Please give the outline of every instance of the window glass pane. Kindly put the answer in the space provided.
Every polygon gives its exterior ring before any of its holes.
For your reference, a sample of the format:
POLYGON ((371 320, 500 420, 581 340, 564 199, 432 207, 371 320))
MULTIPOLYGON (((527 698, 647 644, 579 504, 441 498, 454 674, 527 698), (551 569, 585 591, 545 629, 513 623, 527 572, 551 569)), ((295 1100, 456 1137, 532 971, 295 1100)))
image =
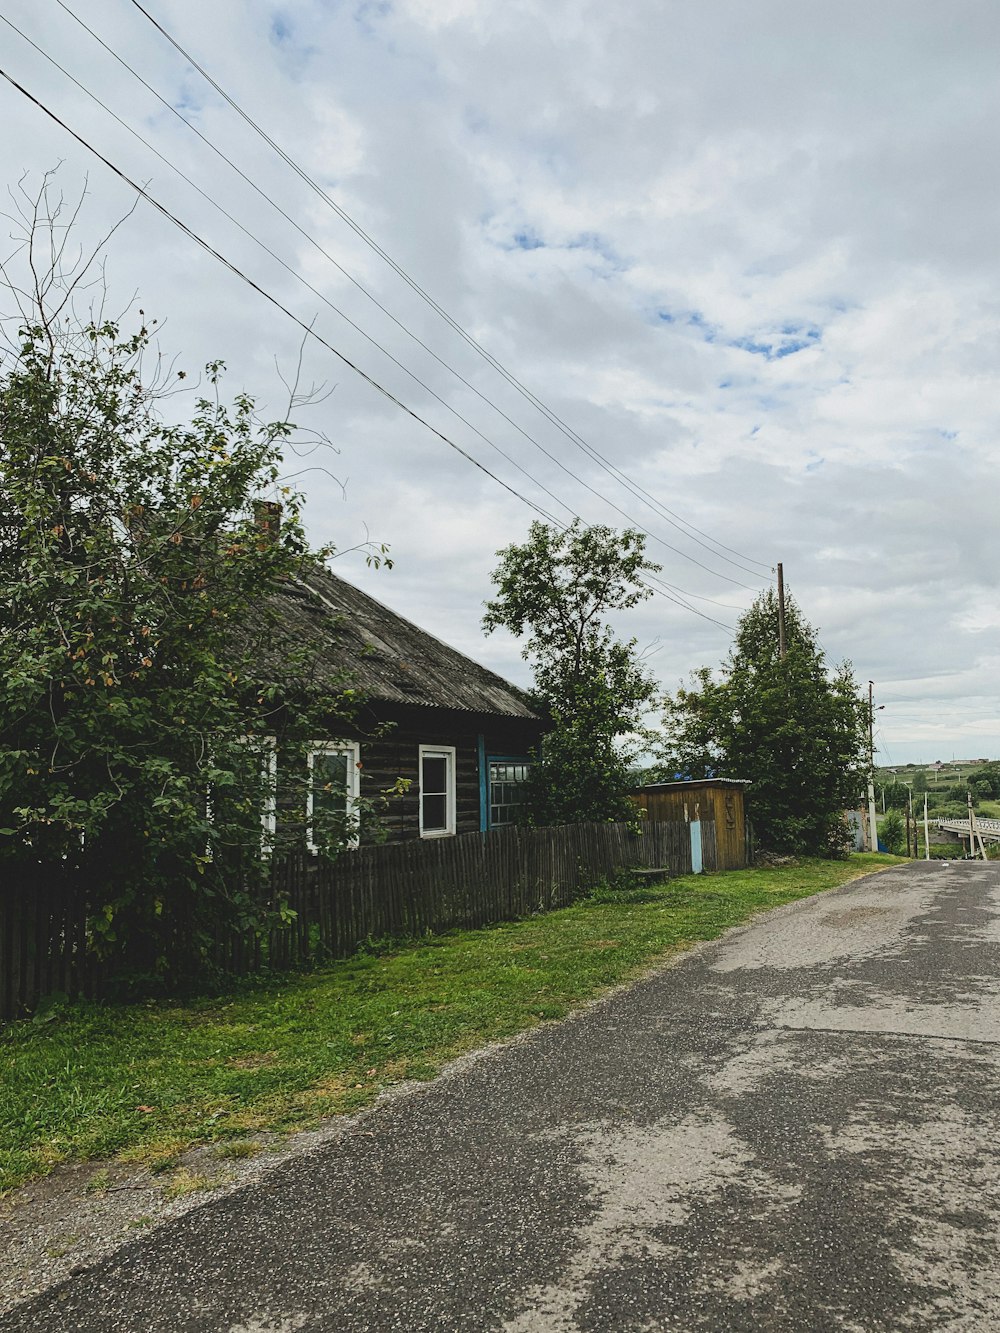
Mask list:
POLYGON ((489 765, 490 803, 489 827, 503 826, 516 822, 523 802, 524 794, 523 786, 530 768, 530 763, 490 761, 489 765))
POLYGON ((447 797, 443 794, 426 794, 422 794, 422 809, 423 815, 422 826, 424 831, 443 829, 447 829, 447 797))
POLYGON ((423 756, 421 783, 422 792, 426 794, 444 794, 447 789, 447 761, 444 756, 423 756))
POLYGON ((313 755, 312 781, 313 785, 313 810, 333 813, 345 810, 349 787, 349 755, 344 752, 318 752, 313 755))
POLYGON ((274 748, 265 738, 251 738, 228 745, 212 756, 221 776, 208 793, 207 814, 215 828, 222 846, 254 851, 260 848, 262 836, 268 842, 276 827, 276 804, 275 800, 276 756, 274 748))
POLYGON ((359 751, 353 746, 339 750, 324 747, 311 750, 309 757, 309 784, 307 843, 310 850, 317 851, 341 845, 357 846, 360 822, 357 808, 359 751))

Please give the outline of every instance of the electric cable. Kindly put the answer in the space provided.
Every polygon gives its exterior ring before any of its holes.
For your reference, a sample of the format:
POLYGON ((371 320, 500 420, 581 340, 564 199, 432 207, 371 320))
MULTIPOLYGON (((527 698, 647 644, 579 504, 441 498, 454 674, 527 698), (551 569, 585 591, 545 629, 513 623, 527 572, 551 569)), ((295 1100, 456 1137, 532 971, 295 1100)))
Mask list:
MULTIPOLYGON (((567 475, 612 509, 651 540, 728 583, 751 591, 755 589, 713 569, 639 525, 634 518, 568 467, 458 371, 446 362, 394 315, 322 246, 206 136, 160 94, 61 0, 56 0, 57 4, 162 104, 246 182, 391 320, 472 392, 494 410, 567 475)), ((289 272, 443 406, 571 515, 572 509, 392 354, 248 229, 189 177, 9 20, 0 15, 10 27, 131 134, 289 272)), ((742 569, 747 568, 710 549, 703 541, 697 543, 724 561, 742 569)), ((723 607, 713 598, 684 593, 723 607)))
MULTIPOLYGON (((566 527, 534 502, 486 468, 481 462, 421 416, 354 362, 207 241, 70 126, 4 69, 0 66, 0 77, 40 110, 165 218, 182 231, 186 236, 274 307, 290 319, 308 336, 317 341, 387 399, 504 489, 557 527, 566 527)), ((732 628, 665 592, 661 592, 670 602, 731 633, 732 628)))
MULTIPOLYGON (((156 148, 153 144, 126 122, 94 93, 5 16, 0 15, 0 19, 96 104, 128 133, 139 142, 199 194, 202 198, 219 212, 245 235, 262 249, 294 278, 343 319, 351 327, 392 362, 433 398, 529 480, 572 517, 577 517, 573 508, 564 501, 485 434, 479 428, 397 358, 384 346, 369 334, 324 294, 297 271, 215 199, 197 184, 194 180, 156 148)), ((755 591, 746 585, 706 566, 683 551, 643 528, 639 528, 647 537, 686 559, 691 560, 698 566, 714 576, 751 591, 755 591)), ((599 499, 612 505, 619 514, 631 523, 635 522, 625 511, 621 510, 594 488, 570 470, 536 441, 532 440, 538 448, 572 478, 582 485, 599 499)), ((718 602, 717 599, 688 591, 676 585, 664 581, 664 585, 685 597, 689 596, 701 601, 705 601, 722 609, 740 610, 740 608, 718 602)), ((168 103, 128 65, 116 55, 116 58, 155 96, 174 113, 179 115, 173 107, 168 103)), ((274 205, 279 213, 295 226, 308 240, 313 240, 291 217, 276 205, 274 205)), ((252 185, 261 196, 269 202, 274 202, 241 172, 239 168, 234 166, 234 170, 252 185)), ((85 29, 89 33, 111 54, 116 54, 85 24, 78 20, 85 29)), ((193 125, 197 136, 202 139, 228 163, 233 165, 227 157, 219 152, 193 125)), ((324 255, 339 269, 350 277, 330 255, 313 241, 324 255)), ((458 372, 454 372, 463 383, 469 384, 458 372)), ((67 8, 60 0, 56 0, 63 9, 67 8)), ((186 125, 190 125, 183 116, 179 117, 186 125)), ((507 421, 511 420, 498 408, 507 421)), ((479 393, 472 385, 468 385, 475 392, 479 393)), ((479 394, 487 403, 491 401, 479 394)), ((386 309, 376 301, 380 309, 386 309)), ((68 8, 71 16, 76 18, 68 8)), ((393 318, 390 312, 385 312, 393 318)))
POLYGON ((572 515, 574 511, 486 435, 352 319, 332 301, 201 187, 79 80, 5 16, 0 13, 0 19, 134 138, 192 188, 199 195, 313 294, 445 408, 560 506, 572 515))
MULTIPOLYGON (((591 445, 510 372, 457 321, 378 244, 240 105, 138 0, 131 0, 132 4, 170 44, 281 159, 305 183, 425 302, 470 346, 577 447, 584 451, 607 472, 674 526, 681 524, 692 531, 683 534, 696 541, 691 532, 697 533, 713 545, 769 571, 771 566, 718 541, 665 506, 591 445)), ((718 550, 711 550, 714 555, 750 574, 757 573, 738 562, 730 560, 718 550)), ((631 524, 637 522, 613 505, 631 524)), ((61 0, 56 0, 67 12, 76 17, 61 0)), ((538 442, 522 431, 534 444, 538 442)), ((705 542, 697 542, 707 550, 705 542)))

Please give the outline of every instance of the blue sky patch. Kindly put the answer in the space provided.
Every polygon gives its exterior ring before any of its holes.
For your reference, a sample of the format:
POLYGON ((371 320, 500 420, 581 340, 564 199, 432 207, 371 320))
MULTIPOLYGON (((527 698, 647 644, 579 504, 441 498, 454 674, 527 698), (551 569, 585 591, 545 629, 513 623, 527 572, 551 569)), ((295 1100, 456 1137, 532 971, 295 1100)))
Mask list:
POLYGON ((772 336, 763 335, 757 336, 750 335, 732 340, 729 345, 763 357, 767 361, 779 360, 813 345, 821 340, 822 332, 818 326, 810 324, 805 325, 786 323, 772 336))
POLYGON ((524 229, 514 234, 512 238, 513 248, 529 251, 538 249, 545 248, 545 242, 535 233, 529 229, 524 229))
POLYGON ((583 249, 594 253, 618 271, 622 271, 627 267, 625 263, 609 242, 599 234, 587 232, 581 234, 567 243, 567 249, 583 249))
POLYGON ((662 307, 656 310, 656 319, 661 323, 669 325, 683 325, 697 330, 705 342, 714 343, 718 335, 717 329, 709 323, 701 312, 695 311, 675 311, 662 307))
POLYGON ((185 89, 180 96, 174 100, 171 104, 176 111, 186 118, 199 114, 202 109, 202 104, 189 89, 185 89))
POLYGON ((708 322, 700 312, 695 311, 689 314, 686 320, 686 323, 700 332, 704 340, 709 343, 714 343, 717 338, 717 330, 711 325, 708 322))
POLYGON ((759 341, 751 337, 732 339, 729 345, 749 352, 756 355, 763 355, 767 361, 773 358, 772 344, 759 341))

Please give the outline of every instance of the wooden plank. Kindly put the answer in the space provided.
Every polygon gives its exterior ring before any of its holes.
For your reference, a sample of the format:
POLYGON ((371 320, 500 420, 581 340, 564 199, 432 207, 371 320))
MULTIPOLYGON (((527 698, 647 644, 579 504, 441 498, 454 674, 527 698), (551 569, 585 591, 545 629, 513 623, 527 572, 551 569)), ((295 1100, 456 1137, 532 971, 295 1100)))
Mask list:
MULTIPOLYGON (((343 854, 332 864, 300 852, 273 858, 264 881, 254 887, 262 906, 273 912, 284 899, 297 914, 290 926, 275 925, 264 940, 253 930, 222 932, 212 953, 224 968, 238 974, 259 968, 265 953, 269 967, 279 970, 351 955, 366 938, 412 937, 462 926, 480 927, 569 904, 603 878, 628 865, 662 869, 674 875, 690 872, 689 828, 683 822, 647 820, 638 832, 623 824, 568 825, 544 830, 511 826, 484 834, 478 831, 453 837, 365 846, 343 854)), ((54 989, 91 995, 104 988, 108 970, 87 948, 86 919, 92 904, 82 871, 48 875, 43 887, 34 882, 42 872, 30 867, 9 878, 0 897, 0 1018, 11 1018, 54 989)), ((715 821, 703 822, 703 845, 706 869, 719 862, 715 821)))

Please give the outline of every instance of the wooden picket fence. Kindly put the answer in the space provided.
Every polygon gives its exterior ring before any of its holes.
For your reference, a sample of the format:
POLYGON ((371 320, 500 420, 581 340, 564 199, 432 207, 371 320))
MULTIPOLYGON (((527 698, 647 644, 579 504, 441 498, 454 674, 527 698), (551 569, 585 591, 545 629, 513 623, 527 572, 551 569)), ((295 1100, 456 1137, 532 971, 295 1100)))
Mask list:
MULTIPOLYGON (((283 907, 287 923, 262 936, 252 931, 233 932, 217 942, 212 968, 238 977, 264 969, 290 969, 353 955, 366 941, 411 937, 453 929, 480 927, 566 906, 604 879, 628 868, 662 868, 672 876, 691 872, 690 833, 685 824, 649 822, 636 831, 626 824, 581 824, 542 829, 507 828, 449 838, 364 847, 327 862, 302 853, 273 859, 264 904, 276 913, 283 907)), ((91 948, 87 924, 96 898, 70 876, 47 870, 44 877, 7 876, 0 884, 0 1020, 30 1012, 42 997, 56 992, 94 997, 105 994, 114 974, 91 948)), ((702 823, 704 868, 715 869, 714 824, 702 823)))

